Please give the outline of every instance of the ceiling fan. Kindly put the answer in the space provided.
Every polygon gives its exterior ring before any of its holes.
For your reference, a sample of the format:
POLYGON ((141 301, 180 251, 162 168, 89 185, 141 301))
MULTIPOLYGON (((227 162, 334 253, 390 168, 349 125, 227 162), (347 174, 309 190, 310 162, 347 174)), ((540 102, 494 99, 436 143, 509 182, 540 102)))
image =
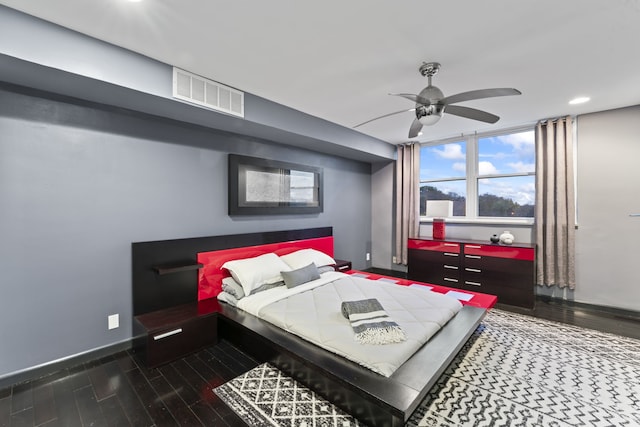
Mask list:
POLYGON ((510 88, 500 88, 484 89, 465 92, 446 97, 440 89, 432 85, 432 77, 440 70, 440 64, 436 62, 423 62, 419 69, 420 73, 428 78, 428 86, 417 95, 403 93, 389 94, 395 96, 400 96, 415 102, 414 108, 394 112, 363 122, 353 127, 356 128, 376 120, 394 115, 411 111, 415 111, 415 117, 409 129, 409 139, 418 136, 423 126, 428 126, 438 123, 444 112, 457 116, 494 124, 500 119, 496 115, 477 109, 457 105, 453 105, 461 102, 492 97, 518 95, 522 93, 516 89, 510 88))

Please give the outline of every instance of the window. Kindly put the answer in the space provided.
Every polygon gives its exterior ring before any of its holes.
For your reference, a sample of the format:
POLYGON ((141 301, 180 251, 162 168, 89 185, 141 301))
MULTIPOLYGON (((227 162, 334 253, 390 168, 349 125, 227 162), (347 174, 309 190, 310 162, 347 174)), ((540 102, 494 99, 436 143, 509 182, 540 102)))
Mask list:
POLYGON ((467 191, 466 164, 466 141, 457 141, 445 144, 430 146, 422 146, 420 156, 420 216, 428 215, 426 208, 426 200, 449 200, 453 202, 453 216, 466 216, 466 195, 467 191))
POLYGON ((525 129, 507 133, 475 135, 462 139, 423 145, 421 149, 420 168, 420 190, 421 194, 420 211, 421 216, 432 217, 427 210, 427 200, 450 200, 453 204, 452 216, 471 219, 506 218, 534 218, 535 190, 535 138, 533 129, 525 129))

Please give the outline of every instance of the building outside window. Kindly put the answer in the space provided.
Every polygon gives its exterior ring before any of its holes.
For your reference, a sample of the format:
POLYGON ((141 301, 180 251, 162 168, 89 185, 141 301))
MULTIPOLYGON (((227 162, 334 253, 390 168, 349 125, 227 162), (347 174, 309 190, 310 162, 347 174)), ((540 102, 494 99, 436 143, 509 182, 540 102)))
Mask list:
POLYGON ((534 218, 535 195, 535 137, 533 129, 529 128, 509 132, 475 135, 439 142, 423 144, 421 148, 420 169, 420 214, 424 217, 431 217, 427 211, 427 200, 450 200, 453 204, 453 217, 472 220, 499 218, 503 219, 510 218, 530 221, 534 218))

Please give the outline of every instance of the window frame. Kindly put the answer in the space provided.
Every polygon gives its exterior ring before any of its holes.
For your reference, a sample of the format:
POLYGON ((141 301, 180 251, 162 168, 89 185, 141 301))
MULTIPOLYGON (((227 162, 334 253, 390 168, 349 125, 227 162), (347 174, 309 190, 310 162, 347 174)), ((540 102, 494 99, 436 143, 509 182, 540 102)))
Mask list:
MULTIPOLYGON (((531 131, 535 131, 535 124, 511 128, 459 136, 435 141, 421 142, 421 150, 426 147, 432 147, 461 142, 465 142, 466 160, 466 189, 465 216, 453 216, 447 218, 447 222, 458 223, 514 224, 533 225, 534 217, 499 217, 479 216, 479 180, 487 178, 501 178, 527 176, 535 176, 537 171, 529 172, 483 175, 479 175, 479 139, 531 131)), ((462 178, 450 178, 423 180, 419 179, 418 186, 420 187, 425 184, 455 180, 459 180, 462 178)), ((421 215, 420 222, 432 222, 433 218, 421 215)))

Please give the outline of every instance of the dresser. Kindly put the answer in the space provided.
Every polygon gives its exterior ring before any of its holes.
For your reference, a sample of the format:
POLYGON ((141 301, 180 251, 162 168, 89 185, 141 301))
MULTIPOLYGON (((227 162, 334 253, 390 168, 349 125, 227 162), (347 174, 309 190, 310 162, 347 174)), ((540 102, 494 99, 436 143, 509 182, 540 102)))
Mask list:
POLYGON ((408 240, 408 279, 462 289, 496 295, 499 303, 522 307, 530 309, 534 307, 535 299, 535 269, 534 265, 535 255, 535 245, 527 244, 502 245, 473 240, 451 239, 441 240, 421 238, 408 240))

